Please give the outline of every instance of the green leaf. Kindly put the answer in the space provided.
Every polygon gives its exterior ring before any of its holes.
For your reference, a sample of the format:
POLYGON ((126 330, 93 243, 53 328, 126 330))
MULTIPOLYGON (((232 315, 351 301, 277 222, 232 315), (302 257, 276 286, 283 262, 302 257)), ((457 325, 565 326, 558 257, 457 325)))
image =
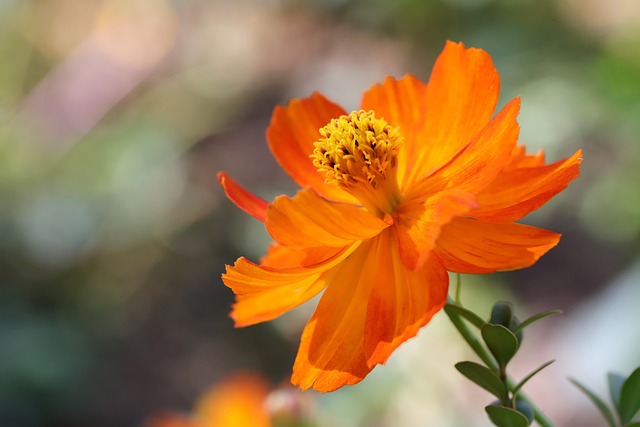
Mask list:
POLYGON ((502 406, 495 406, 491 405, 484 408, 493 423, 499 427, 527 427, 530 423, 527 417, 514 409, 502 406))
POLYGON ((514 334, 516 334, 521 331, 526 327, 533 323, 546 317, 559 314, 563 312, 560 310, 552 310, 536 314, 523 321, 520 325, 513 330, 514 334))
POLYGON ((518 350, 519 344, 518 340, 514 334, 507 328, 501 325, 485 324, 481 329, 482 336, 489 349, 496 359, 500 367, 505 367, 518 350))
POLYGON ((499 324, 504 326, 509 327, 512 320, 513 312, 512 305, 507 302, 497 302, 492 309, 490 318, 489 323, 495 324, 499 324))
POLYGON ((535 370, 528 375, 516 385, 512 392, 513 392, 514 395, 534 376, 542 370, 551 364, 556 360, 552 360, 545 363, 535 370))
POLYGON ((607 374, 608 380, 609 389, 611 398, 614 404, 615 408, 619 408, 620 394, 623 384, 625 380, 625 377, 619 374, 610 372, 607 374))
POLYGON ((520 323, 518 319, 514 314, 511 319, 511 321, 508 327, 508 329, 512 331, 518 340, 518 341, 521 345, 523 338, 523 332, 520 328, 519 330, 520 323))
POLYGON ((640 427, 640 422, 634 422, 630 424, 627 424, 623 427, 640 427))
POLYGON ((623 424, 627 423, 633 419, 636 414, 640 409, 640 366, 627 378, 622 386, 620 393, 619 412, 620 417, 623 424))
POLYGON ((616 423, 613 414, 609 408, 599 396, 598 396, 588 388, 576 380, 575 379, 569 378, 570 381, 584 393, 585 393, 598 409, 606 420, 609 427, 616 427, 616 423))
POLYGON ((475 313, 461 306, 453 304, 448 303, 444 308, 446 312, 450 312, 451 313, 456 314, 464 318, 468 321, 475 326, 480 329, 486 322, 475 313))
POLYGON ((469 361, 465 361, 456 364, 455 367, 460 373, 476 384, 495 396, 499 399, 503 399, 505 396, 506 390, 505 386, 499 378, 497 374, 490 369, 477 363, 469 361))

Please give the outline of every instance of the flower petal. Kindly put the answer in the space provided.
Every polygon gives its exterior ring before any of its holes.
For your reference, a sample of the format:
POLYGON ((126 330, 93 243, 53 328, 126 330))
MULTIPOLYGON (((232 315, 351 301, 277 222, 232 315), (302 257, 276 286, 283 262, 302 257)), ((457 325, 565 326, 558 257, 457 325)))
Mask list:
POLYGON ((471 216, 485 221, 502 222, 509 222, 518 220, 534 210, 538 209, 554 196, 567 187, 569 183, 578 177, 580 173, 580 165, 582 158, 582 153, 580 149, 572 157, 546 166, 522 167, 506 171, 500 174, 494 182, 476 197, 480 206, 471 216))
POLYGON ((361 275, 370 266, 369 255, 372 242, 376 238, 366 242, 338 267, 333 272, 329 285, 322 296, 314 314, 303 331, 300 345, 293 368, 292 383, 305 390, 311 387, 319 392, 329 392, 349 384, 354 384, 360 381, 374 368, 367 363, 364 351, 364 326, 367 307, 366 303, 370 288, 370 281, 362 280, 361 275))
POLYGON ((390 230, 383 232, 369 256, 370 264, 363 269, 368 273, 367 279, 372 284, 368 300, 364 336, 364 347, 368 365, 372 367, 385 362, 394 350, 402 343, 416 335, 419 329, 430 321, 434 314, 442 308, 446 301, 449 276, 437 256, 432 256, 417 272, 406 269, 398 253, 396 236, 390 230))
POLYGON ((269 126, 266 135, 269 146, 274 156, 283 169, 302 187, 310 186, 324 197, 331 200, 352 203, 356 202, 355 198, 344 191, 336 185, 324 184, 325 176, 318 172, 311 159, 314 148, 314 144, 320 137, 319 129, 329 123, 331 119, 336 118, 347 113, 340 106, 330 101, 319 93, 315 92, 310 97, 302 99, 294 99, 285 107, 279 106, 275 109, 269 126))
POLYGON ((427 85, 412 75, 408 75, 398 80, 390 77, 386 78, 382 84, 375 85, 364 93, 361 106, 365 110, 373 110, 377 118, 384 118, 391 126, 398 127, 404 138, 401 149, 398 154, 398 180, 402 189, 404 178, 408 171, 408 159, 412 158, 422 138, 420 132, 424 132, 424 120, 427 114, 426 109, 426 101, 427 85))
POLYGON ((280 196, 270 205, 267 211, 266 226, 267 230, 273 239, 281 245, 294 249, 325 246, 336 247, 341 247, 349 245, 355 241, 366 239, 376 235, 390 224, 364 210, 353 205, 329 202, 322 198, 311 189, 303 189, 298 192, 295 197, 280 196))
POLYGON ((439 169, 409 188, 405 197, 407 200, 422 199, 427 195, 454 188, 476 194, 493 182, 509 160, 517 142, 519 131, 519 126, 516 119, 519 111, 520 99, 516 98, 511 101, 488 123, 475 138, 450 161, 439 169))
POLYGON ((493 114, 498 100, 500 78, 489 55, 483 50, 472 48, 468 49, 461 43, 447 42, 443 51, 435 63, 427 88, 427 103, 428 113, 425 118, 425 128, 427 132, 421 142, 422 148, 413 159, 415 163, 410 175, 412 182, 422 178, 430 171, 449 161, 461 149, 485 126, 493 114))
POLYGON ((260 260, 259 265, 263 267, 270 267, 280 269, 304 267, 312 266, 332 257, 344 248, 328 247, 320 247, 304 249, 290 249, 274 243, 269 246, 265 255, 260 260))
POLYGON ((535 154, 527 154, 525 145, 518 145, 513 148, 510 158, 505 165, 504 170, 511 170, 517 168, 532 167, 539 166, 543 166, 545 162, 544 152, 540 150, 535 154))
MULTIPOLYGON (((307 301, 324 289, 327 278, 327 272, 344 260, 358 247, 359 242, 349 247, 337 249, 327 258, 322 258, 327 255, 326 248, 316 248, 305 250, 307 260, 315 263, 300 267, 284 268, 277 268, 255 264, 243 257, 239 258, 233 266, 227 266, 226 273, 222 275, 222 279, 226 286, 230 287, 236 295, 236 299, 231 316, 234 320, 236 327, 242 327, 273 319, 307 301)), ((293 256, 299 257, 300 253, 293 256)))
POLYGON ((407 269, 416 270, 422 266, 429 256, 439 235, 441 227, 456 217, 465 214, 477 206, 475 199, 470 193, 457 190, 448 190, 434 194, 425 201, 414 201, 402 204, 398 209, 395 220, 400 256, 407 269))
POLYGON ((403 265, 397 252, 396 238, 392 229, 387 229, 379 236, 364 243, 344 262, 334 270, 329 284, 313 316, 303 332, 300 348, 295 362, 292 382, 304 389, 312 387, 317 391, 326 392, 361 381, 377 364, 384 363, 392 352, 403 342, 415 335, 445 303, 448 283, 448 274, 436 258, 417 272, 408 271, 403 265))
POLYGON ((514 223, 492 223, 465 218, 457 218, 441 228, 441 233, 434 251, 443 261, 445 268, 450 271, 462 273, 489 273, 497 271, 511 270, 531 266, 545 253, 558 243, 561 235, 550 231, 530 226, 514 223))
POLYGON ((263 223, 265 221, 268 202, 253 194, 230 178, 225 172, 219 172, 217 176, 219 182, 223 188, 228 198, 241 209, 263 223))

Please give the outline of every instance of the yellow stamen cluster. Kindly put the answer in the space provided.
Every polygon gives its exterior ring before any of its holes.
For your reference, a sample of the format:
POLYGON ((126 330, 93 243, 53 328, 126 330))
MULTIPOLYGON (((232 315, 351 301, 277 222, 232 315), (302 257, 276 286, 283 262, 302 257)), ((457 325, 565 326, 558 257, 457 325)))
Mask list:
POLYGON ((359 110, 335 119, 319 130, 321 137, 314 145, 313 162, 320 172, 325 173, 327 183, 335 183, 361 200, 365 206, 380 213, 389 213, 397 204, 399 197, 396 178, 397 158, 402 138, 398 129, 391 126, 383 119, 376 118, 373 111, 359 110), (381 199, 387 199, 383 204, 381 199))

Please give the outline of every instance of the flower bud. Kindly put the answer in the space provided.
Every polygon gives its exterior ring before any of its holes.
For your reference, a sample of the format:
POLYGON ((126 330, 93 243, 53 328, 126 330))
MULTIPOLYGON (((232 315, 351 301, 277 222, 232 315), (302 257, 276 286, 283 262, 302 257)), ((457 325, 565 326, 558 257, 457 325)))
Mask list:
POLYGON ((265 408, 270 417, 274 427, 286 427, 309 426, 313 426, 313 402, 310 396, 290 387, 278 389, 270 393, 265 402, 265 408))

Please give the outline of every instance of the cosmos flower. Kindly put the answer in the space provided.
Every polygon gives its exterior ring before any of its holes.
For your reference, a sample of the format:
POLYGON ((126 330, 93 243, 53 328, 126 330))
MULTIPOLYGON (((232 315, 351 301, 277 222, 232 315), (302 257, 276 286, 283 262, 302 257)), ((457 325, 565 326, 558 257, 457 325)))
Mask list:
POLYGON ((237 296, 231 315, 238 328, 270 320, 296 307, 323 291, 317 307, 303 332, 292 375, 292 384, 325 392, 361 381, 376 365, 384 363, 398 346, 414 335, 445 305, 450 272, 485 273, 528 267, 559 242, 560 234, 514 222, 543 205, 579 175, 580 151, 567 159, 546 165, 542 152, 530 156, 518 142, 520 98, 512 99, 494 116, 499 90, 499 76, 488 53, 449 41, 435 63, 428 85, 414 77, 390 78, 364 92, 360 110, 349 113, 319 93, 276 108, 267 132, 268 145, 279 164, 302 187, 294 197, 278 196, 271 204, 246 190, 222 172, 217 176, 231 202, 264 223, 274 243, 257 265, 241 256, 221 277, 237 296))
POLYGON ((164 412, 153 417, 146 423, 144 427, 237 427, 241 426, 262 427, 268 427, 272 426, 265 402, 270 390, 268 383, 259 375, 248 372, 242 372, 228 378, 213 387, 198 400, 192 414, 188 416, 173 412, 164 412))

